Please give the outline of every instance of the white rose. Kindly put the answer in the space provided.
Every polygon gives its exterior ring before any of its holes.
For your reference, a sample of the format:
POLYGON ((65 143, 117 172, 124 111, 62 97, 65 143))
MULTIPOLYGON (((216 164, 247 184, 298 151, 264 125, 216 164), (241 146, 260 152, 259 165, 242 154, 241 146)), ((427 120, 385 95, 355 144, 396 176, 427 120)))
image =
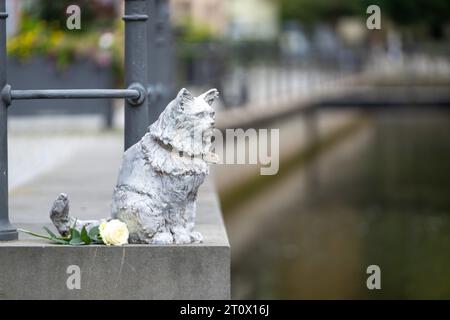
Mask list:
POLYGON ((103 241, 107 245, 122 245, 128 243, 129 233, 128 229, 125 223, 119 220, 115 219, 108 222, 105 221, 100 224, 99 229, 100 235, 103 241))

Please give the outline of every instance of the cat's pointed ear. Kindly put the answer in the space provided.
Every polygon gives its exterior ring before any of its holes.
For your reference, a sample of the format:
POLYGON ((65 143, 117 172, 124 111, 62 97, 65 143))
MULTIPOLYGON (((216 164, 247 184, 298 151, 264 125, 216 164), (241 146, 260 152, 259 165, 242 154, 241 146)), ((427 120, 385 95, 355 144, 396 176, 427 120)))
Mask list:
POLYGON ((206 103, 207 103, 211 106, 215 100, 216 99, 219 97, 219 93, 217 89, 211 89, 209 90, 201 95, 200 94, 200 98, 204 99, 206 103))
POLYGON ((185 88, 182 88, 177 95, 177 103, 180 109, 184 110, 185 106, 194 102, 194 98, 192 94, 185 88))

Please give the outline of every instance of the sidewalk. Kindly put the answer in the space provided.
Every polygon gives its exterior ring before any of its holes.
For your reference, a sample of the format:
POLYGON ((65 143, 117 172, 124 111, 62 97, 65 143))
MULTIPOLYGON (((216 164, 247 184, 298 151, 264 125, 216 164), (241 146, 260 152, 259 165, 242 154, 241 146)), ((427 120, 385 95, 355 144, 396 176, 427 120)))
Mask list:
POLYGON ((108 217, 110 213, 110 207, 112 192, 115 185, 123 151, 122 134, 99 134, 87 139, 84 146, 77 146, 75 153, 69 156, 49 171, 38 176, 30 182, 15 188, 10 192, 9 204, 11 221, 16 224, 31 223, 46 224, 50 222, 49 215, 49 209, 59 193, 64 192, 68 194, 70 202, 70 212, 81 219, 90 219, 108 217))
MULTIPOLYGON (((11 222, 18 227, 42 233, 42 225, 52 226, 49 216, 50 207, 60 192, 66 192, 69 197, 71 214, 81 219, 99 219, 109 217, 113 189, 115 185, 121 162, 123 151, 123 137, 121 133, 108 133, 94 134, 87 136, 85 146, 77 146, 75 153, 68 156, 48 172, 39 175, 31 181, 11 190, 9 198, 9 213, 11 222)), ((207 179, 200 189, 197 204, 197 228, 204 236, 204 246, 221 246, 228 243, 219 206, 218 198, 211 179, 207 179)), ((31 240, 30 235, 20 234, 21 240, 31 240)), ((31 244, 38 245, 43 242, 34 238, 31 244)), ((23 241, 18 242, 24 244, 23 241)))

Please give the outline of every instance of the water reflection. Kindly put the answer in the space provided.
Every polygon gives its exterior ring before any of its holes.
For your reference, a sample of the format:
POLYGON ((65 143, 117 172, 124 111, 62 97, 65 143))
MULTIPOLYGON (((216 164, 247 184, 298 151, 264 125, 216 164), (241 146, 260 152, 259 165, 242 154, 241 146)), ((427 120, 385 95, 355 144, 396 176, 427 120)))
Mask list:
MULTIPOLYGON (((307 202, 294 195, 302 188, 289 188, 293 194, 291 202, 277 208, 270 226, 261 231, 261 238, 251 246, 233 262, 232 282, 234 298, 282 298, 286 299, 321 298, 450 298, 450 114, 443 111, 422 111, 405 110, 394 112, 378 111, 372 115, 373 124, 363 139, 356 142, 349 141, 350 147, 341 151, 341 155, 313 167, 320 172, 314 198, 307 202), (380 265, 382 275, 382 290, 369 291, 366 286, 366 267, 372 264, 380 265)), ((300 185, 304 169, 291 175, 298 175, 300 185)), ((270 191, 275 194, 281 189, 277 187, 270 191)))

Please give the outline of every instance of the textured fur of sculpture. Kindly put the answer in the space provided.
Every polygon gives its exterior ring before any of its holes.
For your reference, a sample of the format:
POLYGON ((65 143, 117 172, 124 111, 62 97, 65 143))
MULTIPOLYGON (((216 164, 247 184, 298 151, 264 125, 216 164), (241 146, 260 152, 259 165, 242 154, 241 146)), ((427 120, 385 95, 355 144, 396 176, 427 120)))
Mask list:
MULTIPOLYGON (((195 98, 187 89, 182 89, 150 127, 142 139, 125 152, 113 196, 111 217, 126 222, 130 234, 129 243, 166 244, 180 244, 202 242, 202 235, 194 230, 196 209, 196 200, 198 189, 209 172, 209 163, 214 162, 216 158, 210 153, 211 139, 213 134, 215 113, 212 105, 218 94, 217 89, 212 89, 195 98)), ((61 193, 54 203, 50 213, 50 217, 60 234, 66 235, 70 227, 76 222, 76 228, 81 229, 84 225, 88 229, 100 223, 96 221, 79 221, 69 215, 69 204, 67 195, 61 193)))

